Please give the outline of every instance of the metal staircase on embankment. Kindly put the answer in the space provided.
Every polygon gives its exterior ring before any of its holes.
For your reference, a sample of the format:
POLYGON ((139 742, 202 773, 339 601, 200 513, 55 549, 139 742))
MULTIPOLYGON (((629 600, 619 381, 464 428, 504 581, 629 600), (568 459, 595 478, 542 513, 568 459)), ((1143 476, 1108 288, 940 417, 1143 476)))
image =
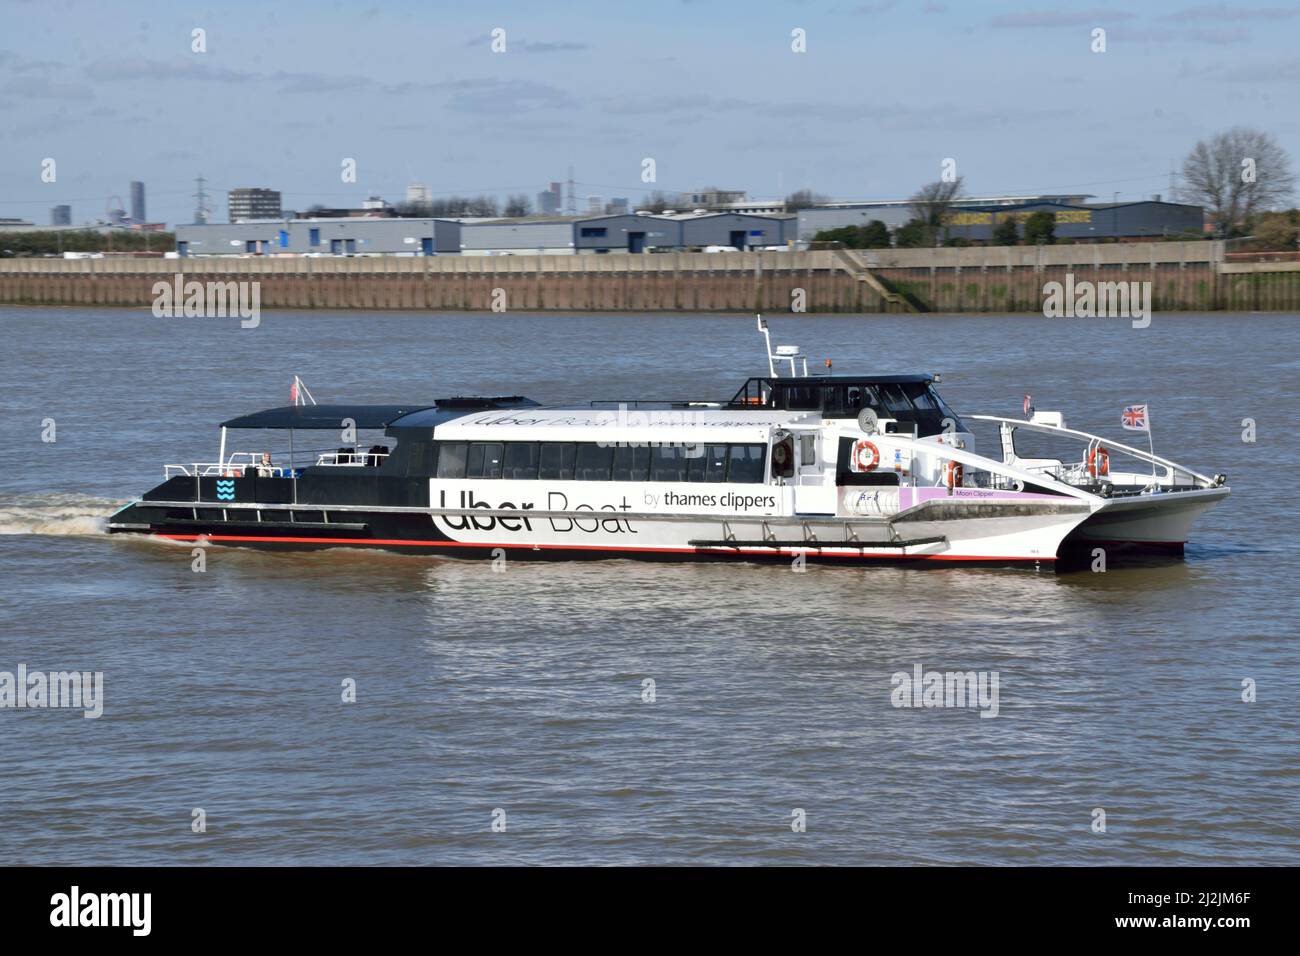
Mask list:
POLYGON ((916 312, 920 311, 912 300, 897 292, 888 289, 884 284, 871 270, 859 254, 854 250, 840 248, 833 250, 837 261, 844 270, 869 288, 881 299, 883 312, 916 312))

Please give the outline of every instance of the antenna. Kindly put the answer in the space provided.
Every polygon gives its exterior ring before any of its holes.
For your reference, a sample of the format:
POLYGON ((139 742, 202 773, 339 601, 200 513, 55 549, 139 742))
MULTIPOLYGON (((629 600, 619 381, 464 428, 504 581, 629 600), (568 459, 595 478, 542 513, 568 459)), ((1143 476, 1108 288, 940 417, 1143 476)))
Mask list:
POLYGON ((796 365, 797 361, 802 360, 802 373, 803 377, 808 377, 807 359, 797 345, 778 345, 774 352, 771 346, 770 332, 762 316, 757 314, 757 328, 764 335, 770 375, 774 378, 780 377, 776 367, 776 361, 788 361, 790 365, 790 376, 795 377, 799 375, 799 371, 796 365))
POLYGON ((770 338, 770 333, 767 326, 760 313, 757 316, 757 328, 763 334, 765 341, 765 348, 767 355, 769 367, 769 373, 773 378, 778 377, 774 364, 770 338))
POLYGON ((194 216, 194 220, 195 224, 206 224, 208 221, 208 216, 209 208, 207 204, 207 197, 205 189, 206 179, 200 175, 196 180, 196 192, 194 196, 196 200, 196 206, 194 216))

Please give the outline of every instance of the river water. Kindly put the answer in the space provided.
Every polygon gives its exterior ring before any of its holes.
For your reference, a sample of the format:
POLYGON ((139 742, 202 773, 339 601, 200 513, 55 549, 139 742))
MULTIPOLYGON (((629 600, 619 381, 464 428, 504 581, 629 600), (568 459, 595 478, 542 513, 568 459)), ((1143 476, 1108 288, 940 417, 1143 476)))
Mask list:
POLYGON ((1027 316, 773 317, 774 342, 795 342, 839 371, 942 371, 944 396, 958 411, 1018 415, 1026 392, 1040 409, 1063 409, 1071 426, 1118 436, 1122 405, 1150 403, 1155 450, 1204 472, 1227 472, 1234 495, 1197 523, 1184 561, 1066 574, 1005 569, 698 564, 510 562, 500 574, 486 562, 335 551, 298 555, 211 548, 205 573, 193 572, 189 547, 105 536, 103 517, 161 479, 163 463, 212 459, 221 419, 287 401, 291 376, 301 374, 319 402, 419 401, 456 394, 522 393, 536 399, 728 397, 746 376, 766 371, 752 316, 447 315, 267 312, 256 330, 226 319, 156 319, 146 310, 0 309, 5 347, 0 488, 0 671, 102 671, 103 716, 90 720, 76 710, 0 709, 0 864, 884 863, 1276 864, 1300 862, 1295 507, 1299 315, 1159 314, 1141 331, 1122 320, 1050 320, 1027 316), (892 674, 922 669, 997 674, 998 717, 970 708, 895 708, 892 674), (1242 441, 1244 418, 1256 421, 1257 441, 1242 441))

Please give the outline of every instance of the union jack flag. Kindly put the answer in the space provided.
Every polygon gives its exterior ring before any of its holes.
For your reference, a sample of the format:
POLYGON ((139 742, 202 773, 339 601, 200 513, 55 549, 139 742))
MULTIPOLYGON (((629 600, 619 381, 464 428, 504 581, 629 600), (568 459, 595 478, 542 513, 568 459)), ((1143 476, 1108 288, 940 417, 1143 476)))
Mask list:
POLYGON ((1122 426, 1124 430, 1141 431, 1150 431, 1150 425, 1148 409, 1147 404, 1125 406, 1122 415, 1122 426))

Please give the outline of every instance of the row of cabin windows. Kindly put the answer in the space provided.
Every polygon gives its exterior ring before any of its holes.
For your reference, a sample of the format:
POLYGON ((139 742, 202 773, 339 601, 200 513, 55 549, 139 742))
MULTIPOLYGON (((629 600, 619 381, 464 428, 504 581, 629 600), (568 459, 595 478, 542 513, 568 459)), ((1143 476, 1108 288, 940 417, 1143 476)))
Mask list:
POLYGON ((730 483, 759 483, 764 480, 765 444, 714 444, 687 446, 603 446, 597 443, 533 442, 437 442, 432 447, 437 466, 431 471, 441 478, 529 480, 632 481, 730 483))

